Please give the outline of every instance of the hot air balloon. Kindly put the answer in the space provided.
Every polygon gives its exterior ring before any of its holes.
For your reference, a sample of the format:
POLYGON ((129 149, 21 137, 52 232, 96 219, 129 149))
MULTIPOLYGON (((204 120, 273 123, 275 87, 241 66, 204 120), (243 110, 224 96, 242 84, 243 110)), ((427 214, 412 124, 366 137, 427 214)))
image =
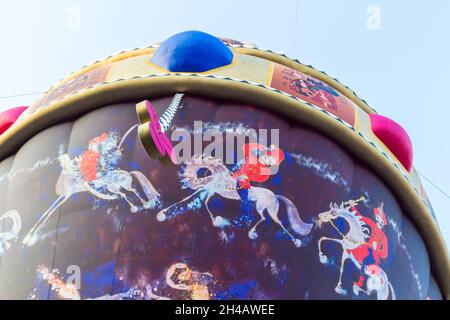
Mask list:
POLYGON ((404 129, 394 121, 379 114, 347 87, 324 73, 281 54, 238 41, 216 37, 199 31, 186 31, 153 46, 125 51, 95 62, 76 71, 53 86, 29 107, 10 110, 0 115, 0 299, 113 299, 163 300, 302 299, 442 299, 450 297, 450 267, 448 253, 431 206, 413 163, 412 143, 404 129))

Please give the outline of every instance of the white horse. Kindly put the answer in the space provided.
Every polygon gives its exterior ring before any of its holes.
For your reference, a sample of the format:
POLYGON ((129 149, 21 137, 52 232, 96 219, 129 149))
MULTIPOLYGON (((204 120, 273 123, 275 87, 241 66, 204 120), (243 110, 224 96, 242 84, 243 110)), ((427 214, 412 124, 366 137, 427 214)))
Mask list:
POLYGON ((39 219, 23 240, 23 245, 32 246, 41 238, 41 230, 56 210, 61 206, 72 196, 78 193, 87 192, 97 198, 110 201, 114 200, 123 199, 129 204, 131 212, 136 213, 140 208, 135 202, 136 200, 129 197, 129 193, 139 200, 142 209, 152 209, 158 205, 160 196, 152 184, 145 175, 138 171, 129 172, 122 170, 114 170, 103 172, 100 177, 93 181, 86 181, 80 172, 80 158, 70 159, 69 154, 62 154, 59 159, 62 171, 55 188, 56 194, 59 196, 48 209, 39 219), (133 186, 134 178, 138 182, 146 198, 145 200, 133 186))
POLYGON ((358 247, 369 239, 369 231, 365 223, 361 220, 362 216, 358 216, 350 210, 350 207, 344 206, 343 202, 339 207, 337 204, 330 203, 330 210, 319 214, 317 222, 320 228, 323 223, 331 223, 334 228, 341 234, 342 239, 331 238, 327 237, 321 237, 318 242, 319 254, 320 263, 327 263, 328 259, 326 255, 323 254, 322 247, 322 242, 327 241, 338 243, 343 248, 341 260, 339 280, 335 290, 339 294, 344 295, 346 294, 346 290, 342 288, 342 279, 343 271, 346 260, 350 259, 361 270, 361 265, 348 250, 354 249, 358 247), (333 221, 338 218, 342 218, 348 223, 348 231, 344 234, 336 227, 333 221))
POLYGON ((18 212, 14 210, 10 210, 2 215, 0 218, 0 258, 4 253, 6 251, 11 247, 10 241, 11 241, 17 238, 19 234, 22 227, 21 218, 18 212), (6 222, 7 220, 11 220, 11 224, 7 225, 6 222), (8 230, 2 230, 7 227, 8 225, 8 230))
MULTIPOLYGON (((335 242, 341 245, 342 251, 339 280, 335 290, 338 294, 345 295, 347 291, 342 288, 342 278, 344 266, 347 259, 351 260, 360 271, 362 266, 349 250, 355 249, 365 243, 370 238, 368 226, 361 220, 362 216, 356 214, 350 210, 350 206, 346 206, 343 202, 339 207, 337 204, 330 203, 330 210, 319 214, 317 222, 320 228, 323 223, 330 223, 342 237, 342 239, 338 239, 326 237, 321 237, 318 243, 319 251, 319 258, 321 263, 325 263, 329 260, 323 253, 321 244, 325 241, 335 242), (342 218, 347 222, 349 230, 344 234, 332 221, 338 218, 342 218)), ((363 290, 354 283, 353 291, 356 296, 362 291, 368 295, 375 291, 377 294, 377 300, 387 300, 389 295, 389 288, 392 294, 391 297, 395 300, 395 292, 387 277, 386 273, 377 265, 373 264, 364 267, 363 271, 367 277, 366 284, 367 290, 363 290)))
MULTIPOLYGON (((182 200, 160 211, 157 215, 157 219, 161 222, 172 218, 189 210, 195 210, 200 208, 203 202, 210 216, 213 226, 221 228, 230 224, 224 217, 214 215, 209 208, 209 202, 213 196, 218 195, 226 199, 242 201, 236 189, 237 180, 231 176, 230 172, 226 166, 222 164, 221 159, 214 159, 210 157, 195 157, 186 162, 182 175, 182 181, 184 188, 188 188, 195 191, 194 193, 182 200), (208 176, 199 176, 200 169, 210 173, 208 176)), ((257 227, 266 220, 265 213, 267 212, 272 220, 277 224, 286 232, 297 247, 301 247, 301 240, 296 237, 283 225, 278 216, 280 204, 279 199, 286 205, 288 218, 290 223, 290 227, 298 236, 305 236, 309 234, 314 225, 303 222, 299 215, 296 207, 290 200, 283 196, 274 194, 271 190, 259 187, 250 187, 248 195, 248 199, 254 203, 260 219, 249 231, 249 238, 254 239, 258 238, 257 227)))

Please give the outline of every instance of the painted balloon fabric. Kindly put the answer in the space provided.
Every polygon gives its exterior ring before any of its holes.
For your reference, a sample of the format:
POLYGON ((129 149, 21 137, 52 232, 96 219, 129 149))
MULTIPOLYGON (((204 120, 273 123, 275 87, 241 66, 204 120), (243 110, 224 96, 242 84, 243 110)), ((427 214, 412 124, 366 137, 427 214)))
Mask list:
MULTIPOLYGON (((377 176, 335 142, 315 131, 258 107, 190 95, 148 98, 145 104, 147 115, 136 116, 136 107, 141 101, 104 106, 75 120, 48 128, 31 139, 14 155, 0 162, 0 282, 9 285, 0 287, 0 299, 138 299, 158 300, 181 299, 421 299, 438 297, 423 241, 391 192, 377 176), (152 141, 162 156, 176 154, 170 163, 151 157, 148 146, 152 141), (261 140, 260 130, 278 130, 278 141, 261 140), (231 140, 243 136, 249 139, 240 144, 230 144, 231 140), (212 129, 215 133, 214 139, 204 138, 212 129)), ((300 78, 289 83, 290 89, 310 99, 326 99, 331 110, 344 103, 335 92, 319 83, 305 84, 309 79, 300 78), (305 90, 312 85, 316 90, 305 90)))

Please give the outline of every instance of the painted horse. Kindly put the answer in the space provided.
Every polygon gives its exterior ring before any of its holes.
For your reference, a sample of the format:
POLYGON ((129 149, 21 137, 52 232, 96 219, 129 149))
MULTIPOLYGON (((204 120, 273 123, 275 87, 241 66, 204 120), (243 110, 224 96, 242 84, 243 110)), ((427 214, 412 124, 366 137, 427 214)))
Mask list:
MULTIPOLYGON (((387 276, 381 268, 375 264, 363 266, 360 261, 354 254, 360 246, 365 246, 370 239, 371 235, 368 226, 364 221, 364 217, 356 212, 352 208, 356 202, 352 201, 338 205, 334 203, 330 203, 330 210, 319 214, 317 223, 320 228, 324 223, 330 223, 336 231, 340 234, 342 238, 321 237, 318 242, 319 256, 320 262, 324 264, 329 260, 323 252, 322 247, 323 242, 334 242, 338 244, 342 247, 342 253, 340 265, 340 273, 338 283, 334 290, 339 294, 344 295, 348 292, 342 286, 342 279, 344 267, 347 260, 351 260, 359 270, 361 270, 370 277, 366 280, 367 291, 363 290, 355 284, 353 288, 354 293, 362 291, 368 294, 374 291, 381 290, 385 290, 384 288, 373 286, 369 289, 369 285, 376 282, 381 277, 386 284, 387 276), (339 229, 333 221, 341 217, 346 223, 348 227, 348 231, 344 232, 339 229), (371 271, 376 270, 382 270, 376 274, 371 271), (351 202, 353 205, 347 205, 351 202)), ((384 297, 384 294, 378 297, 384 297)))
MULTIPOLYGON (((195 157, 185 163, 182 175, 183 188, 194 190, 192 194, 178 202, 160 211, 157 215, 158 221, 162 222, 173 218, 190 210, 199 210, 203 203, 210 216, 213 226, 223 228, 231 224, 223 217, 214 215, 209 207, 209 202, 211 198, 217 195, 223 198, 231 200, 242 201, 241 197, 236 189, 237 180, 219 158, 218 160, 211 157, 195 157), (202 175, 202 171, 208 173, 202 175)), ((248 200, 254 203, 257 212, 260 218, 258 222, 253 226, 249 232, 249 238, 254 239, 258 238, 257 227, 266 220, 265 213, 267 213, 274 222, 287 234, 297 247, 301 247, 301 240, 296 237, 286 228, 278 217, 280 205, 280 199, 286 206, 290 227, 297 236, 305 236, 309 234, 314 225, 303 222, 295 205, 290 200, 283 196, 274 194, 271 190, 265 188, 252 186, 248 190, 248 200)))
MULTIPOLYGON (((102 167, 95 169, 99 171, 92 174, 93 170, 82 170, 83 166, 83 155, 89 154, 86 152, 82 155, 71 160, 67 153, 59 156, 59 160, 62 170, 61 174, 56 184, 55 190, 58 197, 41 217, 25 237, 23 241, 23 245, 32 246, 41 239, 41 231, 54 212, 75 194, 86 192, 99 199, 112 201, 122 199, 129 204, 131 212, 135 213, 142 209, 151 209, 157 206, 159 202, 159 194, 145 175, 138 171, 129 172, 124 170, 116 169, 108 165, 108 161, 112 161, 119 162, 121 157, 121 151, 116 139, 112 139, 112 147, 107 149, 105 156, 106 160, 100 162, 107 163, 102 167), (132 185, 135 180, 142 190, 145 198, 141 196, 137 189, 132 185), (87 172, 89 175, 89 179, 86 178, 87 172), (137 198, 139 204, 135 203, 137 198), (110 159, 113 157, 117 159, 110 159)), ((90 148, 93 144, 91 142, 97 139, 97 138, 90 141, 90 148)), ((89 155, 91 159, 97 157, 89 155)), ((88 166, 84 167, 93 168, 88 166)))

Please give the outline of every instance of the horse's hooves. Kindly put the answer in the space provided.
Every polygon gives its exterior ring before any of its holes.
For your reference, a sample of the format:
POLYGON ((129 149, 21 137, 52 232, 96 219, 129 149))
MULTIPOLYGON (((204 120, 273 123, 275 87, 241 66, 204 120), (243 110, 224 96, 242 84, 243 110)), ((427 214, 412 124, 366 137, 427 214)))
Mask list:
POLYGON ((338 286, 335 288, 335 292, 341 295, 346 295, 347 293, 347 291, 340 286, 338 286))
POLYGON ((359 295, 360 287, 355 284, 353 286, 353 293, 357 296, 359 295))
POLYGON ((130 210, 131 210, 132 213, 137 213, 138 211, 138 207, 134 206, 132 206, 130 210))
POLYGON ((154 205, 150 202, 146 202, 145 204, 144 202, 144 208, 147 209, 151 209, 153 206, 154 205))
POLYGON ((319 259, 322 264, 328 263, 327 262, 328 260, 326 256, 322 254, 320 254, 319 259))
POLYGON ((161 212, 160 211, 157 215, 157 219, 159 222, 163 222, 165 221, 167 217, 165 213, 161 212))
POLYGON ((29 244, 29 240, 30 239, 26 238, 22 241, 22 246, 31 246, 29 244))
POLYGON ((220 217, 222 216, 218 216, 213 219, 213 226, 216 227, 221 227, 223 226, 225 222, 224 218, 220 217))
POLYGON ((258 234, 255 230, 251 230, 248 235, 250 239, 254 240, 258 238, 258 234))
POLYGON ((34 246, 35 243, 36 245, 37 240, 35 235, 32 236, 28 235, 23 239, 22 244, 23 245, 29 247, 34 246))
POLYGON ((300 248, 302 244, 302 241, 298 239, 294 239, 293 241, 295 246, 298 248, 300 248))

